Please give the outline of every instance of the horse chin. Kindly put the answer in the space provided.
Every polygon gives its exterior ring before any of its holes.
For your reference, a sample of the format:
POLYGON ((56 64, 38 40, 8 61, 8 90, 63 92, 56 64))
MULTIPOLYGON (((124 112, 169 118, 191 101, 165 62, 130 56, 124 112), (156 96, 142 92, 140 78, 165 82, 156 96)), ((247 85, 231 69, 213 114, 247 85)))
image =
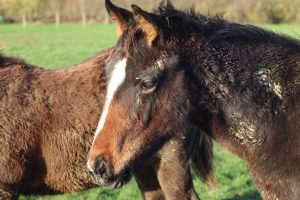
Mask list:
POLYGON ((109 189, 117 189, 128 183, 131 179, 132 178, 132 174, 130 170, 126 170, 123 172, 119 174, 121 175, 115 176, 115 178, 107 180, 102 178, 102 177, 96 174, 92 173, 90 173, 92 180, 96 185, 99 185, 109 189))

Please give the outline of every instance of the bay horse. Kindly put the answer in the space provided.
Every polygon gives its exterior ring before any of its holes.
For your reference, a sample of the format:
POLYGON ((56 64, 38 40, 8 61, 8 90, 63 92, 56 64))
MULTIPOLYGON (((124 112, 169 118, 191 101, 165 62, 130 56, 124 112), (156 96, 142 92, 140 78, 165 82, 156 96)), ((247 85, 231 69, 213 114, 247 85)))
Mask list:
MULTIPOLYGON (((192 10, 188 11, 177 10, 169 1, 163 1, 159 7, 152 12, 146 12, 136 5, 132 5, 135 20, 128 23, 123 23, 121 27, 126 27, 117 44, 117 50, 107 65, 108 91, 101 117, 94 141, 89 153, 89 164, 101 180, 122 178, 124 172, 131 173, 138 169, 143 155, 166 137, 173 137, 173 132, 189 124, 196 126, 230 150, 245 160, 261 195, 266 200, 296 200, 300 198, 300 42, 287 36, 281 35, 250 25, 243 25, 227 21, 219 17, 205 16, 192 10), (105 140, 109 135, 114 140, 105 140), (102 165, 102 171, 95 170, 102 165)), ((118 13, 114 15, 118 25, 125 15, 118 13)), ((108 6, 108 12, 113 12, 108 6)), ((107 0, 107 5, 112 3, 107 0)))
MULTIPOLYGON (((105 97, 106 79, 104 68, 115 49, 111 48, 102 51, 91 58, 79 64, 64 69, 50 70, 37 67, 28 64, 21 60, 0 55, 0 185, 0 199, 17 199, 19 194, 48 194, 78 192, 97 186, 95 182, 90 177, 86 167, 86 156, 92 142, 98 119, 101 114, 102 106, 105 97)), ((154 155, 143 166, 136 174, 136 179, 145 199, 170 199, 178 193, 188 198, 194 199, 198 198, 193 186, 188 163, 191 153, 197 150, 198 155, 194 156, 193 160, 201 177, 208 178, 212 165, 212 160, 211 144, 209 138, 200 136, 196 128, 188 128, 178 132, 178 137, 170 140, 154 155), (185 131, 189 131, 193 136, 184 138, 185 131), (168 174, 173 169, 179 170, 177 174, 168 174), (185 152, 187 154, 180 155, 175 152, 185 152), (171 163, 168 159, 177 160, 171 163), (172 149, 173 153, 168 152, 172 149)))

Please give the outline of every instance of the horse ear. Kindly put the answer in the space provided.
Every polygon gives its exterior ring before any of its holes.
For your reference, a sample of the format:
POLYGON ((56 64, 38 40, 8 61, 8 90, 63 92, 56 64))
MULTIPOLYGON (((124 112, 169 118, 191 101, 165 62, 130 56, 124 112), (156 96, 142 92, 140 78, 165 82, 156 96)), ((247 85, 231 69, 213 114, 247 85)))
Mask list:
POLYGON ((160 3, 159 7, 165 7, 169 9, 174 9, 174 7, 171 1, 169 0, 162 0, 160 3))
POLYGON ((133 13, 127 10, 116 6, 109 0, 105 0, 105 4, 107 11, 112 18, 116 23, 118 28, 119 35, 120 35, 127 30, 130 19, 133 19, 133 13))
POLYGON ((134 14, 136 20, 143 32, 146 34, 147 38, 147 42, 149 46, 152 46, 153 41, 159 36, 159 31, 157 23, 155 21, 154 17, 149 13, 143 10, 139 7, 135 5, 132 5, 132 7, 134 14))

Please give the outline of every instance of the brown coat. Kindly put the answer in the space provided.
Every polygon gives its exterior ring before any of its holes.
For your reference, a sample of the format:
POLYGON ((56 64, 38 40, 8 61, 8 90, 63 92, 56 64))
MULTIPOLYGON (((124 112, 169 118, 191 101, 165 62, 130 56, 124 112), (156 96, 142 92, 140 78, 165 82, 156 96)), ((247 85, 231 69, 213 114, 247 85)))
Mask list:
POLYGON ((21 182, 23 183, 20 189, 27 192, 32 191, 43 191, 70 192, 79 191, 93 186, 85 168, 86 157, 100 113, 105 89, 105 80, 102 68, 111 51, 105 50, 96 56, 78 65, 69 68, 57 70, 49 70, 33 67, 21 61, 1 57, 0 64, 0 141, 1 145, 0 158, 0 182, 16 185, 21 182), (13 168, 14 173, 10 173, 13 168))

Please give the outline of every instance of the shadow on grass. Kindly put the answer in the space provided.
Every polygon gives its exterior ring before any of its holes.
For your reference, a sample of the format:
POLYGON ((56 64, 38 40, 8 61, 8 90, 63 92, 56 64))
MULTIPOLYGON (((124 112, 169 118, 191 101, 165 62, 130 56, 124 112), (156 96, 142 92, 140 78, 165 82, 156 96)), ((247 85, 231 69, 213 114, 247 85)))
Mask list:
POLYGON ((251 191, 242 195, 237 195, 233 197, 226 199, 227 200, 262 200, 262 199, 257 191, 251 191))

